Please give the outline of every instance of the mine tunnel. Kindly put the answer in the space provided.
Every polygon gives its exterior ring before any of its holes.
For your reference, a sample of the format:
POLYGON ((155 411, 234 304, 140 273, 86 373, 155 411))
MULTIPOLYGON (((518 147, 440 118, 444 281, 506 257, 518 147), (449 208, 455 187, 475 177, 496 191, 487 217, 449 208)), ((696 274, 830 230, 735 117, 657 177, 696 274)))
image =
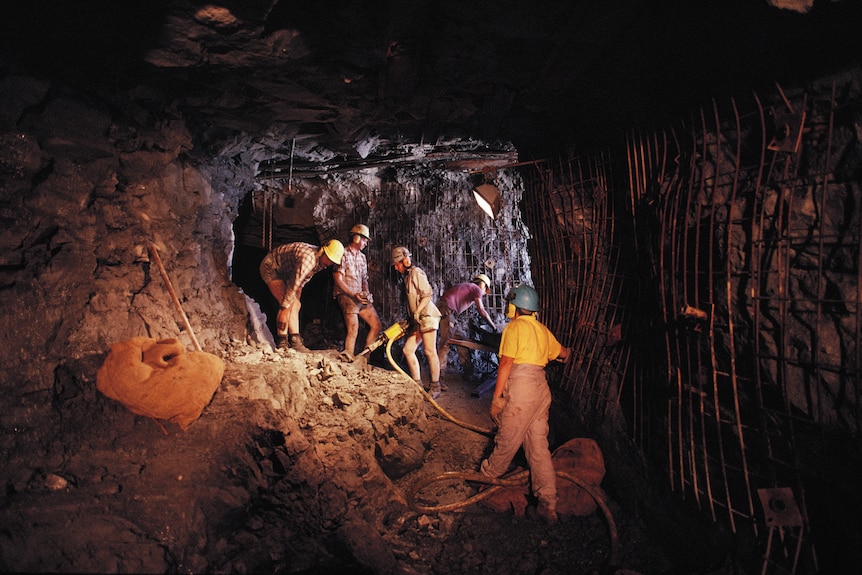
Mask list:
POLYGON ((749 2, 473 2, 101 1, 77 3, 36 0, 4 7, 0 27, 0 285, 3 310, 0 385, 0 571, 17 573, 578 574, 825 574, 850 572, 860 565, 862 253, 862 4, 848 0, 761 0, 749 2), (296 301, 272 290, 298 276, 266 273, 269 254, 297 244, 315 261, 296 301), (503 473, 490 473, 522 399, 549 395, 503 473), (347 249, 363 254, 368 280, 350 313, 337 294, 347 249), (443 295, 462 285, 479 298, 460 308, 443 295), (348 350, 348 314, 359 317, 355 343, 348 350), (509 345, 533 325, 528 347, 509 345), (379 317, 380 335, 356 308, 379 317), (279 317, 299 308, 295 329, 279 317), (535 388, 518 396, 526 372, 535 388))

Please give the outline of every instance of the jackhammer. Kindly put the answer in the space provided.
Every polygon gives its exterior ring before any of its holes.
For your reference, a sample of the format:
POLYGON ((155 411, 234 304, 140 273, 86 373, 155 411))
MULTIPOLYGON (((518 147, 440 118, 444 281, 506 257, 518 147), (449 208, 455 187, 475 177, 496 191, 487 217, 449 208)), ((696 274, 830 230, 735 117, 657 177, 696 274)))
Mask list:
POLYGON ((381 332, 378 338, 357 355, 353 356, 346 351, 342 352, 338 357, 344 361, 353 361, 366 356, 381 346, 390 341, 394 341, 403 336, 409 326, 409 322, 406 318, 390 326, 381 332))

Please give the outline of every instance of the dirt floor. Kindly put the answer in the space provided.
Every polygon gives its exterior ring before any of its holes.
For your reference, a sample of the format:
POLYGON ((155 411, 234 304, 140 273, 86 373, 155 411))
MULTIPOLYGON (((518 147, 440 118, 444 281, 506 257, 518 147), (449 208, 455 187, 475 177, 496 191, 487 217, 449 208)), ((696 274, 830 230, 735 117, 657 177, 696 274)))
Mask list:
POLYGON ((438 401, 448 416, 433 408, 416 385, 375 357, 369 366, 340 362, 334 350, 304 354, 239 344, 227 353, 225 378, 201 417, 184 432, 172 424, 137 416, 96 391, 93 377, 105 356, 82 358, 60 368, 52 395, 17 407, 27 411, 31 426, 15 423, 2 437, 4 490, 0 504, 0 570, 7 572, 240 573, 544 574, 721 572, 717 570, 680 569, 679 558, 668 555, 668 542, 608 495, 607 514, 600 509, 586 516, 563 515, 553 527, 536 516, 531 503, 523 513, 493 510, 481 503, 460 506, 482 486, 459 480, 434 483, 416 492, 416 485, 442 472, 475 471, 492 446, 492 438, 451 421, 491 430, 488 388, 494 374, 466 382, 455 368, 443 374, 449 388, 438 401), (422 509, 450 503, 455 508, 438 513, 422 509))
MULTIPOLYGON (((656 543, 617 511, 613 520, 615 529, 624 533, 624 550, 613 566, 609 562, 612 544, 609 524, 600 509, 585 517, 562 515, 557 524, 550 526, 535 513, 535 501, 528 496, 523 516, 517 510, 499 511, 491 509, 481 502, 451 511, 417 516, 415 523, 401 535, 412 547, 407 553, 422 560, 411 564, 418 572, 440 574, 471 573, 554 574, 614 572, 623 565, 632 572, 653 573, 672 573, 673 568, 656 543)), ((494 444, 491 438, 455 424, 432 407, 428 412, 428 434, 430 447, 423 466, 395 483, 409 493, 428 478, 445 472, 477 470, 481 460, 489 454, 494 444)), ((494 429, 488 413, 493 374, 483 381, 467 382, 454 368, 443 375, 450 387, 437 402, 456 420, 479 428, 494 429)), ((461 502, 477 492, 477 486, 471 482, 454 480, 434 483, 417 492, 414 501, 429 507, 461 502)), ((521 456, 512 465, 521 470, 527 465, 521 456)), ((611 514, 617 506, 609 500, 611 514)))

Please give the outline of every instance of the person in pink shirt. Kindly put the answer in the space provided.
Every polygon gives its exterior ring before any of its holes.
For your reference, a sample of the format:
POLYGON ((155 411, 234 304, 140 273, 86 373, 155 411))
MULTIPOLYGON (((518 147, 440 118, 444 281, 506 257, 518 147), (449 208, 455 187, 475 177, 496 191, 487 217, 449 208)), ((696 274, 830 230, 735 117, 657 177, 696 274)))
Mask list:
MULTIPOLYGON (((484 306, 482 297, 490 292, 490 278, 484 274, 476 274, 471 281, 457 284, 444 291, 437 305, 442 315, 439 330, 440 337, 437 348, 442 372, 446 368, 449 350, 449 342, 453 335, 453 322, 456 317, 475 305, 479 314, 495 333, 497 329, 490 315, 484 306)), ((463 366, 469 364, 469 353, 465 350, 461 360, 463 366)))

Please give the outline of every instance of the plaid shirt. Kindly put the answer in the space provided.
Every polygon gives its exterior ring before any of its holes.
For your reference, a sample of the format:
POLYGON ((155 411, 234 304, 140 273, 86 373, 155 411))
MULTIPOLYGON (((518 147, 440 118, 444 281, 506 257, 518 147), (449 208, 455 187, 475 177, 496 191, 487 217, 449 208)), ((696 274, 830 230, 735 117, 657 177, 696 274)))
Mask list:
POLYGON ((320 247, 302 242, 296 242, 281 245, 270 252, 274 261, 274 266, 277 271, 278 277, 286 283, 285 297, 281 303, 283 306, 292 302, 296 292, 306 285, 314 274, 324 269, 317 255, 320 247))
MULTIPOLYGON (((353 294, 367 289, 368 282, 367 263, 366 256, 359 250, 354 250, 348 247, 344 252, 340 266, 337 268, 336 273, 342 273, 344 283, 352 290, 353 294)), ((337 296, 343 292, 336 282, 333 295, 337 296)))

